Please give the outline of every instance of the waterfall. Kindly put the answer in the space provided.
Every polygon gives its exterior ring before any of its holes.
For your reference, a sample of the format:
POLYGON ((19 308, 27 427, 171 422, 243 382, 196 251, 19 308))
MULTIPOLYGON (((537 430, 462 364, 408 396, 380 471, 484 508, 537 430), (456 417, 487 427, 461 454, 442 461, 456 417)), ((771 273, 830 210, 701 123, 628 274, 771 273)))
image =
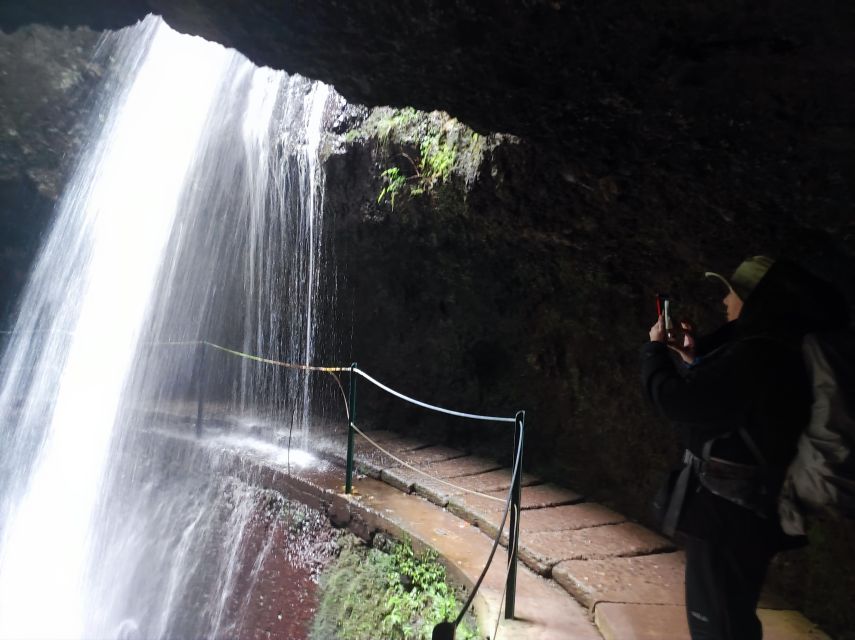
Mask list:
POLYGON ((30 277, 0 371, 0 638, 74 638, 140 634, 144 637, 219 636, 227 628, 224 606, 211 603, 231 592, 244 531, 257 513, 257 497, 243 484, 177 473, 183 464, 161 464, 162 450, 134 434, 166 416, 182 416, 200 374, 219 417, 249 415, 255 428, 294 423, 307 445, 313 380, 297 370, 283 373, 247 360, 210 353, 200 368, 195 343, 203 339, 275 359, 306 363, 313 359, 323 241, 320 213, 323 181, 319 155, 329 87, 281 72, 257 68, 233 50, 174 32, 152 15, 134 27, 104 37, 97 56, 108 69, 95 109, 94 134, 57 206, 56 218, 30 277), (201 559, 192 550, 205 549, 206 575, 219 575, 203 587, 191 584, 201 559), (194 621, 186 606, 193 591, 208 594, 194 621), (206 539, 214 532, 223 533, 222 549, 206 539))

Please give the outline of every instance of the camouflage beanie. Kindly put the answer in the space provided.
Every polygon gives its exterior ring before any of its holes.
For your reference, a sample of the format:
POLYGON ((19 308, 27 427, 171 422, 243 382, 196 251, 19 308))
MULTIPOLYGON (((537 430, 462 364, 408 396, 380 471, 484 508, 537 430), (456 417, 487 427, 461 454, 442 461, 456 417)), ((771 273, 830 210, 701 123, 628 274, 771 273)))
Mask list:
POLYGON ((754 256, 743 261, 735 271, 731 278, 731 283, 734 290, 741 300, 746 301, 751 293, 767 272, 774 262, 774 260, 766 256, 754 256))
POLYGON ((719 279, 744 302, 749 296, 758 283, 760 282, 774 262, 774 260, 766 256, 754 256, 743 261, 734 272, 729 281, 718 273, 710 272, 706 272, 705 276, 719 279))

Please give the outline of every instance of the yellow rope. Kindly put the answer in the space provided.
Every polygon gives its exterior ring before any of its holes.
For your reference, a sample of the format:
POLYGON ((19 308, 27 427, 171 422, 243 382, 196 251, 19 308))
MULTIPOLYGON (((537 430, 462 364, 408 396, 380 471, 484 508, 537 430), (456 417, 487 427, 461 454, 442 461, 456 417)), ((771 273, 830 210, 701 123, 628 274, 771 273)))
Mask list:
POLYGON ((291 363, 265 358, 231 349, 206 341, 188 341, 184 342, 165 342, 156 344, 179 346, 191 346, 206 345, 218 350, 247 359, 267 364, 293 369, 308 371, 314 371, 330 373, 349 371, 351 367, 324 367, 291 363))
POLYGON ((298 370, 313 371, 332 373, 348 371, 350 367, 325 367, 290 363, 264 358, 230 349, 206 341, 205 344, 211 347, 222 351, 228 353, 259 362, 298 370))

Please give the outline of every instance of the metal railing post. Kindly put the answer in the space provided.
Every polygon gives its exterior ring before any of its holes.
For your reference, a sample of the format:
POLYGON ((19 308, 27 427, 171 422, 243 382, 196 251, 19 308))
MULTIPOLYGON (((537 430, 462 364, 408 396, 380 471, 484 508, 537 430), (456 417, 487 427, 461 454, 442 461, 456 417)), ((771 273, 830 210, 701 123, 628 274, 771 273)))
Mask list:
POLYGON ((197 345, 196 356, 196 373, 197 409, 195 431, 197 438, 202 436, 203 421, 204 391, 205 391, 204 380, 205 343, 201 342, 197 345))
POLYGON ((350 365, 349 390, 348 435, 346 463, 346 473, 345 494, 352 494, 352 484, 354 449, 354 428, 356 417, 356 383, 355 370, 358 364, 354 362, 350 365))
POLYGON ((514 459, 516 473, 512 480, 510 517, 508 543, 508 557, 509 567, 506 586, 505 619, 513 619, 515 611, 515 597, 518 557, 521 504, 521 491, 522 457, 524 433, 525 411, 519 411, 515 417, 514 448, 514 459))

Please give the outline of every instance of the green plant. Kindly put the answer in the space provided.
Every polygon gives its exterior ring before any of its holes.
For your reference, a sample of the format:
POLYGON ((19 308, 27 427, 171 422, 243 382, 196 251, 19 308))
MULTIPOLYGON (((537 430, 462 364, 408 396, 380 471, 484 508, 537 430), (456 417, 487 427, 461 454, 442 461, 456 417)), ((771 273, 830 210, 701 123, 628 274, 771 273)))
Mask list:
POLYGON ((391 167, 383 171, 381 174, 384 184, 377 199, 377 203, 381 203, 384 199, 388 198, 390 202, 392 209, 394 209, 395 199, 406 183, 407 179, 401 172, 399 168, 395 167, 391 167))
POLYGON ((383 142, 386 142, 394 131, 402 129, 417 121, 419 117, 419 112, 412 107, 407 107, 397 110, 392 110, 390 114, 386 117, 379 119, 376 124, 376 130, 378 138, 383 142))
POLYGON ((434 133, 423 137, 420 146, 421 157, 420 162, 420 170, 421 182, 428 188, 432 187, 437 182, 444 182, 449 178, 455 162, 457 153, 456 149, 441 133, 434 133))
MULTIPOLYGON (((437 561, 436 553, 430 550, 420 554, 415 553, 409 539, 395 545, 391 553, 384 553, 376 549, 367 550, 358 545, 346 544, 336 565, 322 580, 322 596, 310 638, 321 640, 371 640, 381 637, 385 640, 430 639, 434 626, 441 621, 455 619, 460 606, 453 589, 447 584, 445 568, 437 561)), ((456 639, 475 640, 478 636, 472 625, 465 619, 457 628, 456 639)))
POLYGON ((419 145, 420 155, 417 162, 404 152, 400 155, 408 160, 414 174, 406 177, 399 167, 386 168, 381 174, 384 184, 377 198, 378 204, 388 199, 393 209, 396 198, 410 182, 409 195, 414 197, 421 195, 434 187, 438 183, 442 183, 448 180, 454 167, 457 154, 456 148, 439 132, 428 134, 422 138, 419 145))
POLYGON ((344 139, 346 143, 351 143, 361 138, 363 134, 361 130, 357 128, 349 130, 345 134, 344 139))
MULTIPOLYGON (((438 562, 436 552, 430 549, 419 555, 415 553, 410 540, 406 538, 395 546, 390 569, 387 575, 388 586, 386 596, 388 612, 380 625, 385 637, 429 639, 434 625, 445 620, 450 620, 456 617, 459 606, 454 593, 447 584, 445 568, 438 562)), ((465 624, 460 624, 456 634, 456 638, 473 639, 478 636, 465 624)))
POLYGON ((485 151, 490 148, 492 143, 445 113, 438 111, 427 113, 409 107, 400 109, 377 107, 357 128, 345 133, 345 142, 375 140, 376 150, 395 160, 384 167, 380 175, 382 182, 377 203, 389 202, 394 207, 402 196, 416 197, 424 194, 439 195, 438 186, 448 181, 453 174, 462 177, 468 186, 476 177, 485 151))

